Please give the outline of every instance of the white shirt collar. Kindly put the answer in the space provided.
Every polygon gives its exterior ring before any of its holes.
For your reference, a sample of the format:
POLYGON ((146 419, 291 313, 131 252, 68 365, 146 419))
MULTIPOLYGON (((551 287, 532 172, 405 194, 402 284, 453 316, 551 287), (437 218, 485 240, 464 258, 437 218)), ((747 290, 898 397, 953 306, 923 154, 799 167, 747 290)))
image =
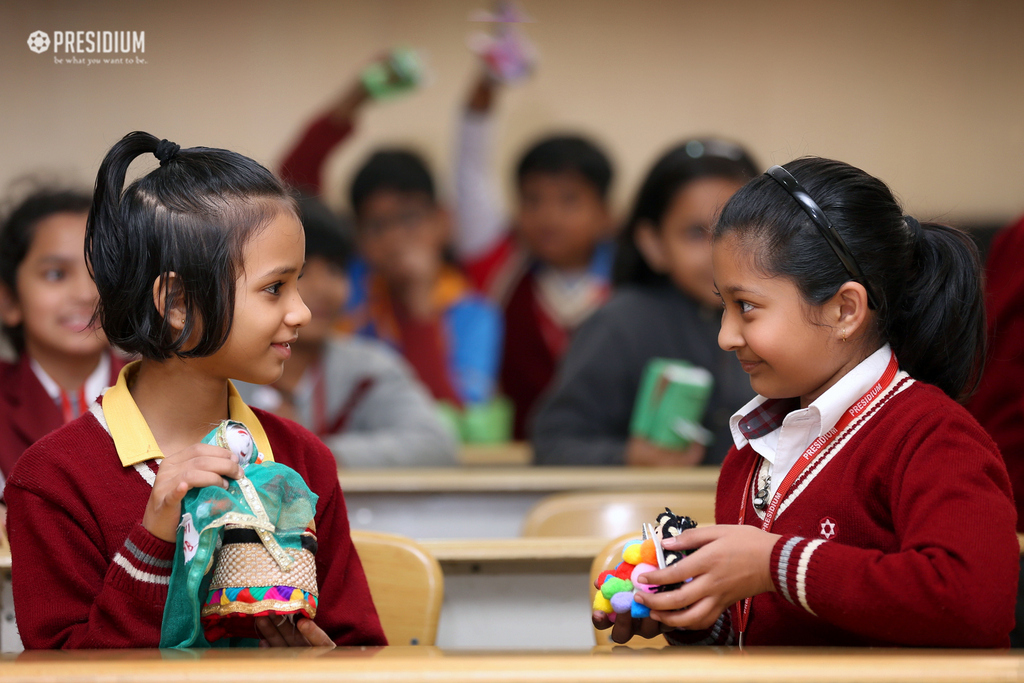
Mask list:
POLYGON ((795 410, 786 415, 781 427, 761 437, 748 440, 740 431, 739 424, 742 419, 769 399, 760 395, 751 400, 730 418, 730 427, 736 448, 741 449, 749 443, 753 449, 772 464, 772 469, 780 474, 772 476, 773 491, 778 485, 784 476, 811 442, 834 427, 851 405, 863 396, 883 374, 891 356, 891 347, 887 344, 873 353, 840 379, 806 408, 795 410))
MULTIPOLYGON (((103 353, 97 366, 87 378, 84 384, 85 394, 90 405, 96 401, 106 387, 110 385, 111 360, 109 353, 103 353)), ((30 366, 47 393, 54 401, 58 401, 61 394, 61 388, 58 384, 42 367, 35 359, 30 359, 30 366)), ((87 406, 82 406, 83 411, 87 406)))

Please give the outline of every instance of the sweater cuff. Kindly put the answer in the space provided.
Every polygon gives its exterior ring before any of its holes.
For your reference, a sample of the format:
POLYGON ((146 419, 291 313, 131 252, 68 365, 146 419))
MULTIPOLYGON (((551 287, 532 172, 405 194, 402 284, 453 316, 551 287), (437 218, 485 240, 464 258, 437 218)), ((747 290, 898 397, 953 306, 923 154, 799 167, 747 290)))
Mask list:
POLYGON ((812 559, 818 548, 827 541, 820 539, 809 539, 792 535, 780 537, 773 548, 770 565, 772 578, 776 591, 792 604, 805 610, 811 614, 817 616, 809 604, 807 597, 808 579, 813 573, 812 559))
POLYGON ((713 626, 709 629, 691 631, 678 629, 664 633, 665 637, 669 644, 674 646, 687 645, 735 645, 736 638, 731 622, 731 609, 726 609, 718 618, 713 626))
POLYGON ((107 574, 107 580, 116 588, 143 601, 162 604, 166 601, 176 547, 175 543, 170 543, 154 536, 139 523, 130 533, 124 544, 114 557, 107 574))

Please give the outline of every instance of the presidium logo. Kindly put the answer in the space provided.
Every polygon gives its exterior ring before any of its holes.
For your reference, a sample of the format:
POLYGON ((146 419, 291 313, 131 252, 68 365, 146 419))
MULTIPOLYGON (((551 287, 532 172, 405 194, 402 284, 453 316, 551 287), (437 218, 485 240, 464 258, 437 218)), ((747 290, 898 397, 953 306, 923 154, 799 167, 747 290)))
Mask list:
POLYGON ((146 64, 147 60, 139 55, 145 54, 145 31, 55 31, 51 34, 37 29, 28 36, 27 45, 33 52, 40 54, 53 48, 55 64, 70 64, 91 66, 105 64, 146 64), (59 57, 60 52, 66 56, 59 57))

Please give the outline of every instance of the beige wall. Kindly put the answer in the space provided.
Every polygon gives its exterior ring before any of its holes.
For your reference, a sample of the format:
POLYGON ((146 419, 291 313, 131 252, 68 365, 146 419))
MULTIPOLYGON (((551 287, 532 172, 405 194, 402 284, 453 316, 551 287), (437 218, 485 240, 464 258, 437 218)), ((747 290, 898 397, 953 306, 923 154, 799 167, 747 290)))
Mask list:
MULTIPOLYGON (((537 21, 525 27, 541 51, 542 61, 535 79, 507 93, 500 101, 498 163, 505 175, 524 144, 548 129, 581 129, 605 141, 619 167, 616 200, 622 207, 654 155, 674 140, 693 134, 719 133, 747 143, 764 165, 806 154, 832 156, 854 163, 890 182, 914 214, 951 220, 1004 220, 1024 210, 1024 3, 1018 1, 814 2, 791 0, 762 1, 524 0, 522 4, 537 21)), ((337 197, 360 158, 376 143, 400 141, 415 144, 447 175, 455 115, 473 72, 473 59, 464 45, 467 34, 482 25, 466 21, 479 0, 314 0, 307 2, 187 2, 5 2, 0 15, 0 190, 26 171, 42 171, 89 184, 106 149, 124 133, 140 128, 184 145, 228 146, 274 166, 303 123, 333 97, 365 59, 387 45, 402 43, 424 50, 433 69, 433 83, 415 96, 367 110, 357 138, 329 162, 329 187, 337 197), (54 64, 52 51, 37 55, 25 43, 33 30, 145 30, 147 64, 82 66, 54 64)))

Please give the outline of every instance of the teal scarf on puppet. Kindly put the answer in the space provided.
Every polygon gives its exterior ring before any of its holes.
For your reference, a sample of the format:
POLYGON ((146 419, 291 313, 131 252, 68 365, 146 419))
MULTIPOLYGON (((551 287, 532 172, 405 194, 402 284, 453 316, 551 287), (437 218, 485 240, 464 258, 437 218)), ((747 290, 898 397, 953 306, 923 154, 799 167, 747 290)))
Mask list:
POLYGON ((256 646, 255 635, 253 619, 270 614, 315 616, 317 595, 315 563, 316 542, 313 527, 317 499, 297 472, 286 466, 271 462, 264 464, 246 428, 239 422, 224 421, 202 441, 230 449, 239 455, 245 476, 239 480, 230 480, 228 489, 212 486, 189 490, 182 502, 182 520, 177 533, 175 557, 161 629, 160 648, 256 646))

